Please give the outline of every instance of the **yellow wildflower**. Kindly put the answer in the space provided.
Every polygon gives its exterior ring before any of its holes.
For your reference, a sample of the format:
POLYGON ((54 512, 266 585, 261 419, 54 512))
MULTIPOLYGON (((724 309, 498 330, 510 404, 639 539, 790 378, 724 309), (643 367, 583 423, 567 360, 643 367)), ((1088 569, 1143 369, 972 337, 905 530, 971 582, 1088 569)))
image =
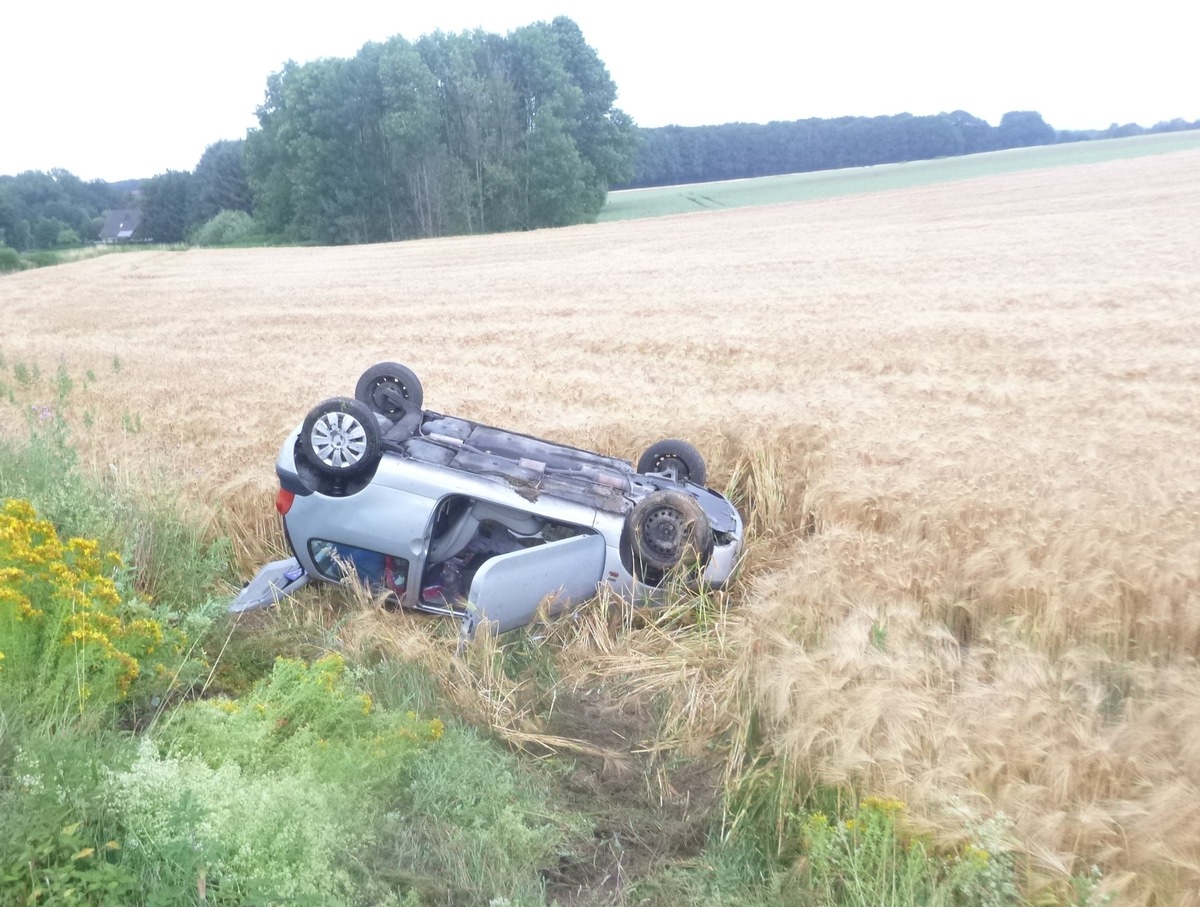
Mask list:
POLYGON ((862 808, 867 809, 873 809, 886 814, 898 813, 905 809, 905 804, 901 800, 890 798, 882 798, 871 796, 864 799, 861 804, 862 808))

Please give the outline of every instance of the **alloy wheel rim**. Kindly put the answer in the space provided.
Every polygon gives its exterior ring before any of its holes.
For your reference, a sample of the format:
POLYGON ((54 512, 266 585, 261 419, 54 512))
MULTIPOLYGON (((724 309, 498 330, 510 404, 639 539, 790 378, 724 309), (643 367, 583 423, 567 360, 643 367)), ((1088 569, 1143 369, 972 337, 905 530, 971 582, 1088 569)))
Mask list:
POLYGON ((355 418, 347 413, 333 412, 323 416, 314 424, 311 434, 312 447, 319 459, 328 466, 343 469, 351 467, 360 462, 365 454, 367 445, 366 432, 362 424, 355 418))

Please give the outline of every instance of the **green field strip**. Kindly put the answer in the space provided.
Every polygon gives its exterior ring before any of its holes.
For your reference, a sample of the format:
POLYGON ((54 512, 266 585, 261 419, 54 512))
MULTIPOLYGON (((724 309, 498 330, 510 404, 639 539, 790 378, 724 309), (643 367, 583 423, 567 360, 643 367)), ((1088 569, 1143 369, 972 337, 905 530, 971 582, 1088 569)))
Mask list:
POLYGON ((1029 170, 1097 163, 1200 148, 1200 130, 1022 148, 930 160, 697 184, 612 191, 597 221, 610 222, 710 210, 823 199, 863 193, 895 190, 1029 170))

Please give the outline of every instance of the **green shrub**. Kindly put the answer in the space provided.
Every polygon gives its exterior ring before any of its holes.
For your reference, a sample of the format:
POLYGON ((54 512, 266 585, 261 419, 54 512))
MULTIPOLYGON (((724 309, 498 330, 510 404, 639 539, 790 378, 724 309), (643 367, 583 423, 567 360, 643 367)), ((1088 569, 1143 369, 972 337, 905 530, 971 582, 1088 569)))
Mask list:
POLYGON ((823 813, 811 813, 806 824, 807 882, 810 902, 814 905, 865 907, 883 902, 914 905, 931 903, 935 883, 929 856, 920 841, 904 841, 898 831, 894 817, 899 807, 888 803, 878 804, 863 805, 851 819, 831 820, 823 813))
POLYGON ((61 254, 51 249, 34 249, 24 253, 23 258, 28 265, 35 267, 44 267, 59 264, 61 260, 61 254))
POLYGON ((377 902, 376 883, 349 870, 360 864, 356 853, 370 845, 387 792, 406 789, 416 756, 443 736, 441 721, 376 711, 370 698, 350 685, 341 657, 333 654, 311 664, 280 658, 270 676, 239 700, 217 699, 184 704, 162 723, 156 741, 144 740, 135 763, 127 770, 112 774, 108 787, 111 807, 128 833, 124 859, 138 865, 142 877, 168 872, 168 888, 188 879, 205 878, 211 903, 236 903, 260 897, 287 903, 330 903, 377 902))
POLYGON ((22 266, 21 258, 15 249, 0 245, 0 274, 21 270, 22 266))
POLYGON ((94 839, 83 822, 74 822, 58 828, 58 823, 28 830, 19 848, 0 865, 0 905, 22 905, 44 903, 77 904, 131 904, 140 889, 137 877, 110 857, 120 847, 113 839, 98 847, 90 843, 94 839))
POLYGON ((102 796, 105 772, 128 764, 134 752, 130 743, 113 735, 48 732, 41 726, 0 711, 0 724, 6 723, 19 742, 11 747, 0 745, 0 893, 0 907, 35 904, 79 904, 112 905, 138 903, 143 886, 135 873, 123 864, 122 833, 107 815, 102 796))
POLYGON ((635 900, 649 907, 683 904, 758 907, 782 907, 796 903, 821 907, 1014 907, 1024 904, 1016 888, 1014 860, 1005 817, 998 816, 973 829, 968 841, 956 849, 936 848, 908 829, 903 819, 904 805, 898 801, 868 797, 846 817, 836 816, 842 798, 837 791, 818 791, 821 799, 830 799, 830 812, 815 810, 790 816, 780 825, 768 811, 741 812, 738 826, 712 838, 699 867, 674 867, 636 882, 635 900))
POLYGON ((346 903, 353 885, 344 867, 368 828, 347 821, 340 790, 303 771, 262 775, 246 772, 233 762, 214 767, 194 755, 183 753, 161 754, 151 740, 144 740, 137 759, 128 771, 114 773, 108 785, 110 808, 126 830, 122 859, 142 877, 167 890, 195 888, 201 878, 210 904, 241 904, 247 899, 266 898, 277 902, 346 903))
POLYGON ((370 798, 374 785, 406 784, 408 770, 416 753, 442 737, 443 726, 439 719, 423 721, 413 712, 399 713, 376 710, 369 694, 359 692, 347 677, 342 657, 333 653, 309 665, 297 659, 277 658, 271 674, 238 699, 214 698, 181 705, 160 732, 164 746, 195 753, 211 766, 234 764, 247 771, 304 770, 323 776, 329 784, 343 784, 354 789, 353 797, 370 798))
POLYGON ((381 828, 380 845, 373 859, 374 872, 426 892, 429 899, 449 903, 506 903, 523 905, 544 903, 544 887, 540 871, 556 862, 556 854, 568 851, 574 836, 584 832, 550 802, 547 793, 522 771, 513 758, 467 729, 449 729, 438 747, 422 753, 415 762, 407 794, 396 801, 381 828))
POLYGON ((252 217, 244 211, 236 210, 222 210, 199 228, 194 235, 194 242, 201 246, 216 246, 235 245, 249 241, 260 229, 252 217))
POLYGON ((931 850, 918 838, 906 832, 901 822, 902 802, 867 797, 851 818, 836 820, 817 812, 809 815, 805 828, 807 902, 817 907, 871 907, 883 903, 902 905, 970 904, 979 907, 1003 907, 1018 904, 1012 856, 1004 838, 1005 820, 999 816, 976 830, 975 839, 954 853, 940 854, 931 850))

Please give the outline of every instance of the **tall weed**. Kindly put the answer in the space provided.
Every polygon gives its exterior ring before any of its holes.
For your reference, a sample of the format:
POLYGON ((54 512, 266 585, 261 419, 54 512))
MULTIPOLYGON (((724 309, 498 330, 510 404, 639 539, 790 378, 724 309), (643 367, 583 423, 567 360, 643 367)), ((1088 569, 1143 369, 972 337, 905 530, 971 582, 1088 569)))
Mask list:
POLYGON ((311 664, 280 658, 271 674, 238 700, 220 698, 186 703, 161 722, 153 738, 142 741, 136 761, 128 770, 111 773, 106 786, 110 807, 129 834, 126 859, 142 876, 164 874, 172 886, 202 878, 211 901, 231 904, 253 896, 291 903, 350 903, 364 901, 377 884, 356 871, 360 851, 373 845, 380 815, 394 793, 407 787, 417 755, 443 736, 441 720, 380 711, 349 682, 343 660, 334 654, 311 664))
POLYGON ((51 732, 42 724, 0 708, 0 725, 8 729, 7 740, 0 739, 0 890, 0 907, 35 904, 136 904, 143 890, 141 879, 122 862, 121 829, 106 809, 103 796, 105 771, 126 767, 133 759, 133 747, 127 739, 108 733, 81 734, 74 728, 51 732))
POLYGON ((414 764, 412 779, 404 795, 394 801, 381 829, 380 845, 373 860, 383 873, 392 874, 436 902, 523 905, 544 904, 543 870, 554 863, 585 830, 578 820, 548 800, 548 791, 517 765, 514 759, 465 728, 450 728, 438 747, 421 752, 414 764))

